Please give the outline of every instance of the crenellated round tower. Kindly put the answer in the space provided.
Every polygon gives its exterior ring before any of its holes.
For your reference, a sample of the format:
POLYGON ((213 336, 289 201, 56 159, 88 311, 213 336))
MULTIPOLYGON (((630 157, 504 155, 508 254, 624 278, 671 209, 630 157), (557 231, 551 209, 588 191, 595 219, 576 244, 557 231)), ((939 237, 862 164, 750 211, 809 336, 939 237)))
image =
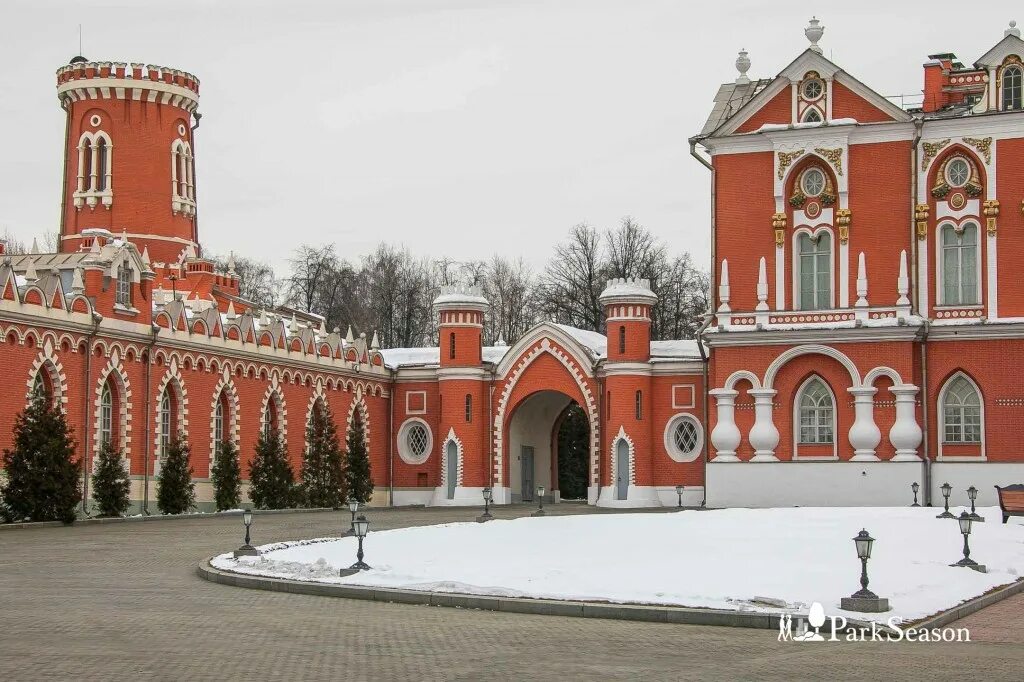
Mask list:
POLYGON ((135 63, 90 61, 77 56, 57 71, 57 97, 67 114, 60 250, 70 253, 90 244, 80 236, 83 230, 98 228, 125 235, 156 262, 173 263, 191 246, 190 254, 198 254, 193 132, 199 120, 199 80, 193 75, 176 69, 135 63))
POLYGON ((649 280, 644 279, 611 279, 598 299, 604 308, 606 317, 607 357, 609 362, 647 362, 650 357, 651 323, 651 309, 657 301, 657 297, 650 288, 649 280))

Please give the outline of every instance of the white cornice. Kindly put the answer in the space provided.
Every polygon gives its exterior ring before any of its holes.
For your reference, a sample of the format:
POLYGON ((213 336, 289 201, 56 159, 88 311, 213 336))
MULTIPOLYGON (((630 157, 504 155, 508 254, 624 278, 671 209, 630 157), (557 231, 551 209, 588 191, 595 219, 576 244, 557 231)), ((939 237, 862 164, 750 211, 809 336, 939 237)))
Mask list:
POLYGON ((466 367, 453 367, 449 368, 436 369, 435 375, 438 381, 453 380, 468 380, 481 381, 490 378, 490 372, 480 368, 466 367))
POLYGON ((912 341, 918 338, 919 326, 907 326, 875 328, 870 327, 838 330, 831 329, 790 330, 768 331, 736 331, 708 333, 703 337, 710 347, 770 345, 778 345, 794 343, 846 343, 900 341, 912 341))

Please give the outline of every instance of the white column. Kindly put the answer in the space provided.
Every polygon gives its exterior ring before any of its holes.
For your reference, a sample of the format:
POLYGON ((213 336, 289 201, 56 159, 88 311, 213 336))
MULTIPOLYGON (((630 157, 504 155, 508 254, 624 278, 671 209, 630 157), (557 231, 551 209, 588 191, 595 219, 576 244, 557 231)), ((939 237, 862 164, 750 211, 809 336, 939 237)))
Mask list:
POLYGON ((989 321, 995 321, 998 317, 998 290, 997 267, 997 236, 995 232, 987 235, 986 239, 987 249, 986 259, 987 299, 987 317, 989 321))
POLYGON ((873 396, 878 390, 872 387, 850 387, 848 391, 854 396, 855 420, 849 431, 849 441, 855 450, 851 461, 879 461, 875 450, 881 439, 881 433, 873 418, 873 396))
POLYGON ((838 259, 839 271, 838 291, 839 295, 838 308, 845 308, 849 307, 849 244, 843 244, 840 240, 839 247, 839 255, 838 259))
POLYGON ((785 292, 786 288, 785 277, 785 249, 784 245, 777 245, 776 249, 775 266, 775 310, 785 310, 785 292))
POLYGON ((778 461, 774 451, 779 442, 779 433, 773 422, 773 399, 777 392, 773 389, 753 389, 747 392, 754 398, 755 422, 749 434, 749 440, 751 445, 755 450, 752 462, 774 462, 778 461))
POLYGON ((741 441, 741 434, 735 422, 735 400, 739 391, 723 388, 708 391, 716 399, 717 409, 717 415, 716 424, 711 434, 711 442, 715 449, 715 456, 712 461, 717 462, 737 462, 736 449, 741 441))
POLYGON ((892 386, 890 390, 896 397, 896 420, 889 432, 890 443, 895 447, 895 455, 891 461, 921 461, 917 449, 923 438, 922 430, 916 419, 916 395, 919 390, 917 386, 909 385, 892 386))

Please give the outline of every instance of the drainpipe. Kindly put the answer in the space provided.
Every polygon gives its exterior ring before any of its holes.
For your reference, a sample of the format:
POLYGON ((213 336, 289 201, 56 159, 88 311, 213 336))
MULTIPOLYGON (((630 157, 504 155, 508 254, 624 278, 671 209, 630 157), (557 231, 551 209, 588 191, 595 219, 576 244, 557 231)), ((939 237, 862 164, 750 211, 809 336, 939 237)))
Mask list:
POLYGON ((82 488, 82 512, 84 516, 89 517, 87 506, 88 494, 88 460, 91 430, 90 419, 89 400, 91 373, 91 360, 93 352, 93 344, 99 325, 103 319, 102 315, 94 311, 92 315, 93 325, 87 336, 87 344, 83 398, 83 417, 84 445, 81 458, 83 487, 82 488))
POLYGON ((916 225, 915 215, 919 185, 918 178, 919 171, 918 148, 922 135, 924 121, 920 118, 914 118, 914 126, 915 130, 912 142, 912 160, 910 215, 910 240, 911 280, 910 287, 913 294, 911 298, 911 314, 921 314, 919 308, 917 244, 916 225))
MULTIPOLYGON (((703 388, 702 393, 702 422, 706 432, 709 421, 709 395, 708 391, 709 371, 709 358, 703 345, 703 335, 714 316, 709 312, 704 315, 704 321, 696 333, 698 348, 702 361, 703 388)), ((705 436, 702 457, 702 480, 703 498, 700 507, 706 507, 707 489, 707 465, 709 457, 709 438, 705 436)))
MULTIPOLYGON (((711 310, 705 315, 705 319, 696 334, 698 349, 701 355, 703 366, 702 417, 705 431, 707 431, 709 415, 709 390, 708 386, 709 376, 709 359, 703 344, 703 334, 711 323, 717 285, 716 210, 716 175, 714 165, 697 152, 696 145, 705 138, 697 136, 689 139, 691 156, 699 162, 711 172, 711 234, 710 238, 711 254, 711 261, 709 273, 710 288, 709 295, 709 303, 711 310)), ((704 439, 702 468, 703 472, 703 499, 701 503, 702 508, 706 506, 707 488, 707 464, 709 457, 709 436, 704 439)))
POLYGON ((496 378, 496 365, 492 364, 490 382, 488 393, 488 418, 487 425, 489 462, 489 468, 487 476, 488 486, 492 488, 493 494, 493 474, 495 458, 496 457, 493 432, 494 427, 493 420, 493 396, 496 378))
POLYGON ((149 467, 152 454, 150 449, 152 445, 151 422, 151 381, 153 358, 153 350, 160 327, 156 323, 151 323, 151 338, 148 345, 146 365, 145 414, 145 419, 143 431, 144 437, 144 483, 142 507, 142 514, 146 516, 150 515, 148 508, 149 467))
POLYGON ((394 398, 396 371, 395 369, 390 369, 390 385, 388 407, 389 405, 389 427, 388 434, 389 444, 388 448, 389 464, 389 499, 388 504, 390 508, 394 506, 394 434, 394 398))
POLYGON ((924 469, 924 506, 932 506, 931 483, 931 460, 930 453, 929 392, 927 354, 927 341, 930 328, 930 321, 925 318, 920 345, 920 354, 922 378, 922 385, 921 389, 922 399, 923 443, 924 469))
POLYGON ((65 134, 62 190, 61 207, 60 230, 57 247, 57 251, 63 253, 63 238, 67 230, 66 217, 68 180, 67 173, 68 169, 70 152, 69 147, 70 143, 71 115, 70 107, 64 106, 62 102, 67 114, 66 119, 65 134))
POLYGON ((191 130, 192 166, 191 170, 193 183, 193 194, 192 199, 194 204, 193 223, 193 241, 198 245, 199 241, 198 236, 198 199, 196 165, 196 146, 195 131, 199 128, 202 117, 201 112, 195 111, 193 115, 195 123, 191 130))

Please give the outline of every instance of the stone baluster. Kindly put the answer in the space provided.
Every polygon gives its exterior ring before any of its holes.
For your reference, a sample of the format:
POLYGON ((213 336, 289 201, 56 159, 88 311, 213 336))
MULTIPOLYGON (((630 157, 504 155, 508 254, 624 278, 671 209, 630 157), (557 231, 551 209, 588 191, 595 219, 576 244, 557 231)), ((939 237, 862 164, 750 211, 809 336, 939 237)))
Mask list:
POLYGON ((747 392, 754 398, 755 422, 749 434, 750 444, 755 450, 752 462, 776 462, 775 450, 779 442, 779 433, 773 421, 773 401, 777 391, 773 389, 765 389, 753 389, 747 392))
POLYGON ((735 422, 735 400, 739 392, 731 389, 719 388, 708 392, 716 399, 717 413, 716 424, 711 434, 711 442, 715 449, 715 456, 712 461, 717 462, 738 462, 736 450, 741 441, 741 434, 735 422))
POLYGON ((896 405, 896 420, 889 432, 889 439, 895 450, 895 455, 891 461, 921 461, 917 449, 923 439, 923 432, 916 418, 916 395, 919 390, 917 386, 909 384, 890 387, 890 391, 895 395, 896 405))
POLYGON ((881 433, 874 421, 873 414, 874 404, 873 397, 878 390, 869 386, 858 386, 847 389, 854 397, 855 419, 849 431, 849 441, 854 449, 853 461, 879 461, 876 453, 876 449, 881 440, 881 433))

